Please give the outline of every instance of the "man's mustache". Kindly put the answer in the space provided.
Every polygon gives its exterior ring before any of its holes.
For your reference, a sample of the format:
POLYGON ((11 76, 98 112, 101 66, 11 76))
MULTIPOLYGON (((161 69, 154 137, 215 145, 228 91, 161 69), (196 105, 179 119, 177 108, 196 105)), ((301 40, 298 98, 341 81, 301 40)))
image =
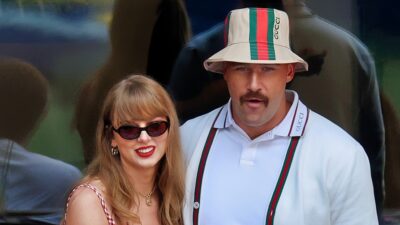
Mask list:
POLYGON ((255 100, 262 101, 266 107, 268 104, 269 100, 267 96, 261 94, 260 92, 248 91, 246 94, 240 97, 240 103, 241 105, 244 104, 245 101, 255 100))

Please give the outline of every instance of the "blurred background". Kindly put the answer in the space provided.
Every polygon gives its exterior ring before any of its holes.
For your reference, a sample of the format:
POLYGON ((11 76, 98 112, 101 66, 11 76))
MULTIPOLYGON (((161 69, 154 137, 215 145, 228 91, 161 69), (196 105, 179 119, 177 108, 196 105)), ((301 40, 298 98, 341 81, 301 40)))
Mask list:
POLYGON ((0 55, 23 59, 38 68, 50 82, 50 100, 47 115, 43 120, 28 146, 29 150, 65 161, 82 169, 84 165, 80 143, 79 136, 72 128, 71 122, 78 91, 83 80, 95 72, 105 60, 109 51, 108 38, 108 25, 111 19, 111 13, 113 1, 109 0, 62 0, 56 1, 36 0, 0 0, 0 55))
MULTIPOLYGON (((107 59, 110 52, 109 28, 112 18, 113 0, 0 0, 0 56, 9 56, 22 59, 37 67, 46 77, 50 83, 50 100, 47 115, 41 123, 28 146, 31 151, 40 153, 73 164, 82 170, 85 166, 80 139, 77 131, 72 128, 72 121, 75 105, 81 85, 90 76, 95 73, 107 59)), ((313 12, 343 28, 347 29, 364 42, 374 57, 380 86, 394 106, 396 113, 400 112, 400 30, 399 1, 393 0, 380 1, 374 0, 306 0, 307 5, 313 12)), ((237 7, 238 1, 185 0, 193 36, 223 20, 230 9, 237 7)), ((4 110, 8 106, 1 106, 0 110, 4 110)))

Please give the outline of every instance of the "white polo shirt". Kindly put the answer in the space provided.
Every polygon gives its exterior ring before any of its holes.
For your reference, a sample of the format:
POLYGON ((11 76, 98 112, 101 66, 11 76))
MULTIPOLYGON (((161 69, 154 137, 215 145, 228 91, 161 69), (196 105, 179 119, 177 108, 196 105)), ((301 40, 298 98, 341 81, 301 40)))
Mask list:
POLYGON ((200 202, 202 207, 199 213, 199 224, 214 225, 223 225, 248 224, 254 225, 266 223, 268 208, 284 163, 291 137, 302 135, 308 118, 308 110, 304 104, 299 101, 297 93, 293 91, 286 91, 286 97, 292 104, 289 111, 283 120, 272 130, 252 140, 248 136, 235 122, 232 117, 230 101, 223 107, 214 125, 218 130, 213 142, 207 159, 203 177, 200 202))

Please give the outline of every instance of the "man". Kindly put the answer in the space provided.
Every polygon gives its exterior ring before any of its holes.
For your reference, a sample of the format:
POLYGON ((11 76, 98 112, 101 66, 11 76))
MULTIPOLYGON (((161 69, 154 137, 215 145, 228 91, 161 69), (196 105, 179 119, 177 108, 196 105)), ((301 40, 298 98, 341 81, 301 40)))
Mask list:
POLYGON ((35 222, 39 224, 59 224, 63 215, 66 199, 71 188, 81 177, 80 171, 75 167, 64 162, 31 152, 26 149, 33 132, 45 114, 48 100, 48 83, 45 77, 33 66, 20 60, 9 58, 0 58, 0 104, 2 108, 0 114, 0 222, 15 222, 19 220, 26 222, 35 222))
POLYGON ((285 90, 286 84, 292 80, 295 72, 307 70, 308 66, 306 62, 291 51, 289 45, 289 22, 286 13, 276 9, 256 8, 247 8, 232 11, 226 19, 225 26, 226 47, 205 61, 204 66, 209 71, 222 73, 229 91, 230 99, 227 104, 209 113, 186 122, 182 127, 183 147, 188 165, 186 187, 187 198, 184 213, 184 224, 253 224, 316 224, 320 225, 329 224, 378 224, 368 159, 362 147, 349 135, 340 128, 321 116, 309 110, 300 100, 296 92, 285 90))
MULTIPOLYGON (((305 5, 304 0, 241 0, 244 7, 262 7, 283 9, 287 12, 290 19, 290 31, 291 43, 293 51, 308 62, 310 70, 295 74, 296 78, 290 83, 290 89, 295 90, 300 95, 303 102, 314 111, 322 115, 341 127, 362 145, 370 161, 378 216, 382 210, 383 196, 383 175, 385 150, 384 129, 377 77, 373 58, 368 50, 360 40, 349 32, 315 14, 305 5)), ((206 70, 202 67, 202 62, 224 46, 223 23, 197 36, 182 50, 178 58, 173 71, 169 88, 177 103, 178 112, 182 121, 195 117, 222 105, 228 100, 229 94, 225 83, 221 76, 206 70)))

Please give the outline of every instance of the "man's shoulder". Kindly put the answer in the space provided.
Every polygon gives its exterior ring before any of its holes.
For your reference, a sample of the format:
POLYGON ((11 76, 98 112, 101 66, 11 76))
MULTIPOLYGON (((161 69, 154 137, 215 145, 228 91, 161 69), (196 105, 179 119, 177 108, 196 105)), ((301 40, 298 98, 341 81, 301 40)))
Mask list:
POLYGON ((186 142, 195 143, 200 137, 203 133, 204 132, 208 132, 210 129, 218 113, 221 109, 221 107, 210 112, 194 118, 187 121, 181 126, 181 137, 183 141, 184 147, 186 142))
POLYGON ((325 117, 315 112, 310 110, 309 121, 309 123, 307 127, 305 132, 312 132, 312 134, 324 136, 326 135, 331 137, 332 138, 352 138, 348 133, 336 124, 331 121, 325 117))
POLYGON ((330 147, 336 149, 347 146, 354 149, 362 149, 362 146, 349 134, 343 129, 331 121, 315 112, 311 111, 310 110, 309 121, 305 130, 304 134, 305 138, 310 138, 308 139, 317 140, 321 144, 325 145, 330 144, 330 147))
POLYGON ((358 142, 344 130, 332 122, 320 115, 314 112, 310 112, 308 124, 307 125, 302 138, 302 144, 301 155, 313 161, 318 159, 315 163, 323 167, 342 168, 335 171, 341 171, 344 169, 349 169, 356 161, 363 165, 369 165, 368 158, 365 151, 359 142, 358 142))
POLYGON ((207 126, 211 126, 211 124, 214 120, 221 109, 221 107, 218 108, 213 110, 207 113, 194 118, 187 121, 181 126, 181 129, 186 130, 190 130, 194 128, 204 127, 205 128, 207 126))
POLYGON ((217 115, 221 108, 217 108, 217 109, 187 121, 181 126, 181 133, 182 147, 185 157, 186 163, 189 163, 190 159, 192 156, 193 152, 201 139, 205 141, 204 137, 206 137, 206 133, 208 133, 217 115))

